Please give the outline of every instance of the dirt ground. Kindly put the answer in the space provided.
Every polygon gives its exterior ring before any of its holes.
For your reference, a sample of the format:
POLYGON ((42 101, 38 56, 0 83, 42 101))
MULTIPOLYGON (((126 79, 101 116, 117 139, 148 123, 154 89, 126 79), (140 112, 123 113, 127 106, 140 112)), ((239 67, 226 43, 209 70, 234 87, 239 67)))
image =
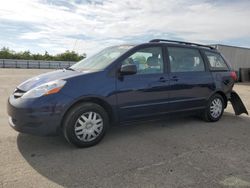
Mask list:
MULTIPOLYGON (((194 117, 172 118, 162 121, 142 123, 112 128, 101 143, 94 147, 83 149, 78 149, 70 145, 61 137, 39 137, 17 133, 8 124, 8 117, 6 111, 6 102, 9 95, 19 83, 30 77, 50 70, 8 69, 0 69, 0 169, 0 187, 109 187, 144 187, 216 187, 250 187, 250 117, 246 115, 235 116, 230 104, 220 121, 215 123, 206 123, 194 117)), ((236 84, 235 89, 239 94, 250 112, 250 84, 236 84)))

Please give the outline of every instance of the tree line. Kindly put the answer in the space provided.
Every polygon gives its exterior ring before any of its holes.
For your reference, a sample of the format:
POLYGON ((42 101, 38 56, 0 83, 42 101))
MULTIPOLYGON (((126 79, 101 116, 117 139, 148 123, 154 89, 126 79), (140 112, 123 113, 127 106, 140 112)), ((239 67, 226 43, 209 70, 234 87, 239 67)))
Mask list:
POLYGON ((31 51, 16 52, 13 50, 8 49, 10 48, 2 47, 4 48, 0 49, 0 59, 13 59, 32 60, 38 60, 57 61, 79 61, 87 57, 85 53, 81 55, 79 54, 74 51, 70 51, 68 50, 63 53, 58 54, 54 55, 49 54, 46 50, 44 54, 36 53, 32 54, 34 53, 29 52, 31 51))

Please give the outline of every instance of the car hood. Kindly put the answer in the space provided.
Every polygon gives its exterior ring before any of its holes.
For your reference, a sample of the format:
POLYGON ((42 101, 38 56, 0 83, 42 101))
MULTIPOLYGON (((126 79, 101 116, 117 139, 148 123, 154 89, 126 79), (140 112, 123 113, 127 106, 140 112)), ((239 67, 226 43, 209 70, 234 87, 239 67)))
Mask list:
POLYGON ((64 70, 59 70, 51 72, 50 72, 33 77, 29 79, 17 86, 17 88, 21 90, 26 92, 27 91, 45 83, 56 80, 63 79, 67 79, 76 76, 89 73, 91 71, 77 72, 79 71, 68 70, 62 69, 64 70))

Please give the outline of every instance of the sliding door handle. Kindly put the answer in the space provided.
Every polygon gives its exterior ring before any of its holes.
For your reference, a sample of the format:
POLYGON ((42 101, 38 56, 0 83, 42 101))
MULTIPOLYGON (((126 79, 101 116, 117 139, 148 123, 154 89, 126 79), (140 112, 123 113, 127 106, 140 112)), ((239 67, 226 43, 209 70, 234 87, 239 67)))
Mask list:
POLYGON ((158 81, 161 82, 166 82, 168 80, 164 77, 160 77, 158 81))
POLYGON ((180 79, 176 76, 172 76, 174 77, 170 78, 170 81, 178 81, 180 79))

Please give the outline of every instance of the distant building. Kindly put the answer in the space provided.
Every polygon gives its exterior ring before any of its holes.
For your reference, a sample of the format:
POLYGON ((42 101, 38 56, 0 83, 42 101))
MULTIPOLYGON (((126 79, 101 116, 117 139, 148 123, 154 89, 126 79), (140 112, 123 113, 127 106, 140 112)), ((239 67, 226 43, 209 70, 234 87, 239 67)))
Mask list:
POLYGON ((224 45, 220 44, 215 44, 217 45, 211 45, 214 47, 220 52, 222 53, 226 60, 230 63, 232 67, 235 71, 239 71, 241 67, 242 68, 250 68, 250 48, 246 48, 233 46, 224 45))

